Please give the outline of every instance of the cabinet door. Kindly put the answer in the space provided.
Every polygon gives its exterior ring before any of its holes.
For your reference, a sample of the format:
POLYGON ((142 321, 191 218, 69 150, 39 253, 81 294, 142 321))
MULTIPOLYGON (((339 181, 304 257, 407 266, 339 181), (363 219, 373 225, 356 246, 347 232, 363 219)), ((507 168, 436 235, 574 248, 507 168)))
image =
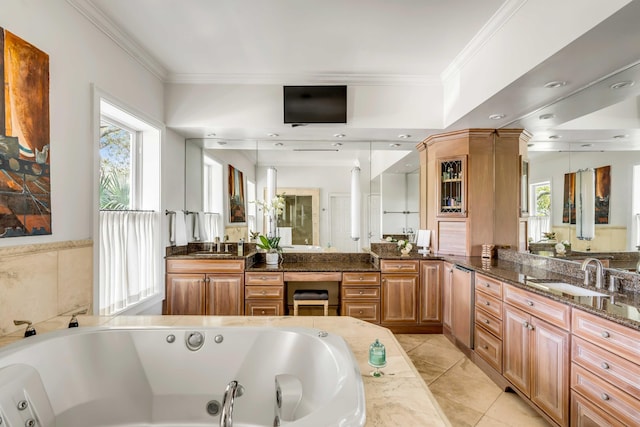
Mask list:
POLYGON ((382 322, 397 323, 406 323, 417 324, 418 320, 417 300, 419 291, 418 274, 382 274, 382 294, 383 300, 382 305, 383 309, 382 318, 382 322))
POLYGON ((166 289, 166 314, 171 315, 203 315, 205 312, 204 307, 205 295, 204 282, 205 276, 202 274, 167 274, 166 289))
POLYGON ((452 279, 453 271, 453 264, 449 263, 444 263, 443 286, 443 325, 451 329, 451 312, 452 308, 451 299, 452 279))
POLYGON ((440 261, 420 261, 420 322, 435 322, 440 323, 442 320, 442 309, 441 292, 443 272, 443 263, 440 261))
POLYGON ((531 348, 532 353, 531 358, 531 380, 530 399, 548 415, 561 425, 568 425, 570 368, 569 353, 569 333, 536 318, 531 316, 531 325, 530 334, 532 339, 531 348))
POLYGON ((437 160, 437 170, 439 174, 437 187, 438 193, 437 198, 439 205, 437 216, 448 216, 465 217, 467 213, 466 206, 466 201, 467 197, 466 190, 466 179, 467 175, 466 164, 466 156, 456 156, 458 157, 442 158, 437 160))
POLYGON ((244 274, 212 274, 207 275, 206 288, 206 301, 205 314, 210 315, 244 315, 244 274))
POLYGON ((471 348, 472 344, 473 325, 474 321, 472 317, 473 296, 472 293, 472 279, 471 272, 454 267, 452 278, 452 290, 451 294, 452 304, 452 334, 457 340, 468 348, 471 348))
POLYGON ((522 392, 528 397, 530 394, 530 335, 529 331, 530 323, 530 316, 522 311, 505 304, 503 320, 503 375, 522 392))

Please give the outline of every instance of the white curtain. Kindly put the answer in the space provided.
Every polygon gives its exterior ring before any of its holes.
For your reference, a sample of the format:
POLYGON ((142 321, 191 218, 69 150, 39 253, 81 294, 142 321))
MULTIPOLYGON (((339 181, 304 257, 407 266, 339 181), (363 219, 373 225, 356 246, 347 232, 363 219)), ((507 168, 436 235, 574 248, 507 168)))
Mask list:
POLYGON ((139 301, 160 291, 158 271, 160 236, 159 228, 160 214, 156 212, 113 211, 100 211, 100 293, 100 315, 109 315, 121 310, 139 301))
POLYGON ((544 232, 551 232, 550 221, 550 216, 531 216, 528 220, 529 222, 528 227, 529 231, 529 235, 533 240, 535 242, 542 240, 544 232))

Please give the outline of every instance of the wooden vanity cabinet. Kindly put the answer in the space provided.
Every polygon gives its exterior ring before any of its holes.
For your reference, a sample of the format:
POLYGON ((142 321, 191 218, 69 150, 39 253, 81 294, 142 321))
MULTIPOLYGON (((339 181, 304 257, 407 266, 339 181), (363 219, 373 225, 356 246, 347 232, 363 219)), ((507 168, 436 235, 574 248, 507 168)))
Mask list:
POLYGON ((376 272, 342 272, 340 315, 349 316, 373 323, 380 324, 381 293, 380 280, 380 273, 376 272))
POLYGON ((420 311, 420 318, 419 320, 421 324, 427 324, 431 323, 439 325, 442 323, 442 285, 444 273, 443 261, 434 261, 420 260, 420 287, 419 291, 420 311))
POLYGON ((243 315, 244 287, 244 260, 220 260, 166 259, 166 294, 164 308, 164 314, 173 315, 243 315))
POLYGON ((574 308, 572 315, 572 328, 571 405, 572 411, 571 426, 612 425, 640 425, 640 361, 637 356, 640 352, 640 332, 608 320, 574 308))
POLYGON ((502 297, 502 282, 486 276, 476 273, 475 281, 474 342, 475 353, 480 357, 499 373, 502 373, 503 342, 502 321, 503 308, 502 297))
POLYGON ((570 336, 569 332, 570 320, 570 307, 555 301, 504 283, 503 337, 503 376, 548 416, 561 426, 567 426, 569 422, 569 374, 570 336))
POLYGON ((281 316, 285 315, 284 304, 284 298, 285 292, 284 281, 282 272, 247 272, 245 275, 245 314, 249 316, 281 316))
POLYGON ((416 326, 419 319, 418 307, 419 289, 419 261, 415 260, 381 260, 382 304, 382 313, 381 320, 382 324, 416 326))

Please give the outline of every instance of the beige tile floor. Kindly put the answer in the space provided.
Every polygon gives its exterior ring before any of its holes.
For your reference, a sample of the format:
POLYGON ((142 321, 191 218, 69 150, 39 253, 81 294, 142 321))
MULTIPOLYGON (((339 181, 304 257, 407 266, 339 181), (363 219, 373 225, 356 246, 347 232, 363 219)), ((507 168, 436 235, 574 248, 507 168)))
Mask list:
POLYGON ((396 334, 397 339, 409 356, 453 426, 506 427, 546 427, 550 425, 526 403, 513 392, 504 392, 444 336, 436 334, 421 335, 417 334, 396 334))

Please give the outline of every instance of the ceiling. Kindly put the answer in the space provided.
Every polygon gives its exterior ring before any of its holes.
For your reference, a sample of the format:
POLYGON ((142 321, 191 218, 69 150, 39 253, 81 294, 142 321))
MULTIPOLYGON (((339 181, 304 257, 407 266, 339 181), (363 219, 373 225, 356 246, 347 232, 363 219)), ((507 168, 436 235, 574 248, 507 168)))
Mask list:
MULTIPOLYGON (((400 84, 439 85, 450 65, 487 37, 487 29, 497 27, 527 0, 306 0, 67 0, 161 80, 167 83, 216 84, 300 84, 395 85, 400 84)), ((585 150, 640 149, 640 71, 637 65, 640 60, 640 2, 634 1, 502 89, 460 118, 437 129, 417 129, 412 127, 343 129, 334 125, 328 129, 319 126, 303 130, 281 127, 275 140, 328 141, 336 134, 344 134, 342 141, 394 141, 414 145, 430 134, 470 127, 523 127, 533 133, 531 150, 585 150), (610 89, 611 84, 622 80, 638 82, 626 88, 610 89), (551 81, 567 82, 558 88, 545 88, 544 84, 551 81), (505 118, 494 120, 488 117, 496 113, 505 113, 505 118), (551 118, 542 121, 543 114, 553 114, 551 118)), ((211 130, 177 125, 174 130, 185 137, 207 136, 211 130)), ((237 138, 237 131, 218 122, 216 138, 237 138)), ((253 134, 242 134, 264 139, 271 129, 252 129, 253 134)), ((541 22, 541 31, 553 31, 541 22)))

